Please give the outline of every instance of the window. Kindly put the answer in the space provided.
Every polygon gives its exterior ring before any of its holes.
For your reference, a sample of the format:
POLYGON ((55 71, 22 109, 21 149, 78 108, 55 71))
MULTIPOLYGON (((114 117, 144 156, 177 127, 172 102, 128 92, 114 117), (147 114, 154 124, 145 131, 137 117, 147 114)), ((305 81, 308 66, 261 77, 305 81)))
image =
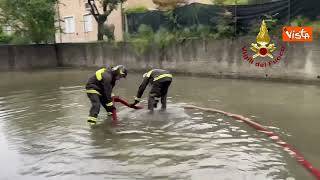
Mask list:
POLYGON ((91 9, 91 7, 90 7, 89 3, 86 2, 85 5, 85 10, 90 11, 91 9))
POLYGON ((64 32, 67 33, 74 33, 75 31, 75 18, 72 16, 68 17, 66 17, 64 18, 65 24, 65 28, 64 32))
POLYGON ((84 32, 89 32, 93 31, 92 22, 92 16, 89 14, 85 15, 84 16, 84 32))
MULTIPOLYGON (((88 0, 83 0, 84 2, 85 10, 90 11, 91 11, 91 7, 89 3, 88 4, 88 0)), ((91 4, 95 5, 95 1, 94 0, 90 0, 91 4)))

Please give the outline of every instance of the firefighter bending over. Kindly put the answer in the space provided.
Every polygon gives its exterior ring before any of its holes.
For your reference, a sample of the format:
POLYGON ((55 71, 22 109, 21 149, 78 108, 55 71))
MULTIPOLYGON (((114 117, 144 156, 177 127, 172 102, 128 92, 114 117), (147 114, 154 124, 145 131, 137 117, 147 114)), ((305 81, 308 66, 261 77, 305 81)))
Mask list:
POLYGON ((134 106, 140 102, 142 97, 143 93, 149 83, 151 85, 151 89, 149 93, 148 102, 148 108, 152 113, 155 107, 156 108, 160 98, 161 100, 161 109, 164 110, 166 109, 168 89, 172 81, 172 77, 174 77, 168 71, 160 69, 153 69, 143 75, 143 81, 140 86, 138 90, 138 92, 135 98, 135 102, 130 105, 134 106))

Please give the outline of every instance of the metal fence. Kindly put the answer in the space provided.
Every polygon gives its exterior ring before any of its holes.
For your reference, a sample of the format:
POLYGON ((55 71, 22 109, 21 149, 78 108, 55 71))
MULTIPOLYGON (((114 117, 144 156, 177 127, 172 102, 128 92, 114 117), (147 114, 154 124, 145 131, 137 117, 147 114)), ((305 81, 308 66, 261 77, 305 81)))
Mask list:
MULTIPOLYGON (((316 19, 320 19, 320 0, 281 0, 265 3, 261 0, 253 0, 251 5, 230 5, 226 6, 210 5, 195 3, 180 7, 172 11, 175 19, 173 20, 168 16, 167 12, 157 11, 150 11, 143 13, 132 13, 126 15, 127 31, 129 33, 136 33, 141 24, 150 25, 155 32, 161 27, 165 27, 168 29, 172 29, 175 25, 175 28, 182 28, 200 25, 205 25, 211 27, 213 27, 220 23, 220 21, 227 18, 231 18, 230 22, 234 28, 234 34, 247 33, 251 27, 259 22, 263 19, 276 19, 279 24, 288 24, 292 18, 294 18, 300 15, 313 20, 316 19), (226 16, 226 12, 230 14, 230 17, 226 16), (172 24, 174 20, 174 25, 172 24)), ((238 2, 235 0, 235 4, 238 2)))

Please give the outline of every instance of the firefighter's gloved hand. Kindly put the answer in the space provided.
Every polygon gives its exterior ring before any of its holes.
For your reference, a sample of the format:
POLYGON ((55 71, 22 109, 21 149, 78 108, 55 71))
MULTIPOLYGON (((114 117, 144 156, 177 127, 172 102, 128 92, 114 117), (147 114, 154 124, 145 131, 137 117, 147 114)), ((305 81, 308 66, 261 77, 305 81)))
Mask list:
POLYGON ((134 103, 129 104, 130 107, 134 107, 140 102, 137 100, 135 100, 134 103))
POLYGON ((113 106, 108 106, 107 109, 107 113, 110 117, 112 115, 113 111, 116 111, 116 108, 113 106))

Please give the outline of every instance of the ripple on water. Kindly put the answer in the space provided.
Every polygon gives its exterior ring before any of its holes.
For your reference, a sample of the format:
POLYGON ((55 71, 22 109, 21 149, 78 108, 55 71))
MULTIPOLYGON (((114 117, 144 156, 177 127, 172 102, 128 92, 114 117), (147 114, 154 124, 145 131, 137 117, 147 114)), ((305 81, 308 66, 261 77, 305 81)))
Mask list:
POLYGON ((73 179, 89 178, 96 179, 210 179, 234 179, 234 177, 241 177, 249 179, 285 179, 291 176, 287 169, 286 159, 277 146, 271 145, 273 143, 263 136, 259 135, 243 124, 222 115, 190 110, 186 111, 178 105, 170 103, 166 113, 157 112, 153 115, 148 114, 145 110, 135 111, 125 108, 120 108, 119 117, 121 123, 117 127, 112 126, 109 120, 104 120, 106 116, 100 116, 98 126, 90 129, 83 120, 87 115, 89 104, 86 97, 83 93, 83 86, 69 86, 37 93, 30 91, 18 91, 0 99, 0 118, 4 119, 3 123, 4 131, 11 147, 15 148, 21 156, 22 165, 19 169, 20 175, 38 178, 43 177, 58 179, 68 178, 73 179))

